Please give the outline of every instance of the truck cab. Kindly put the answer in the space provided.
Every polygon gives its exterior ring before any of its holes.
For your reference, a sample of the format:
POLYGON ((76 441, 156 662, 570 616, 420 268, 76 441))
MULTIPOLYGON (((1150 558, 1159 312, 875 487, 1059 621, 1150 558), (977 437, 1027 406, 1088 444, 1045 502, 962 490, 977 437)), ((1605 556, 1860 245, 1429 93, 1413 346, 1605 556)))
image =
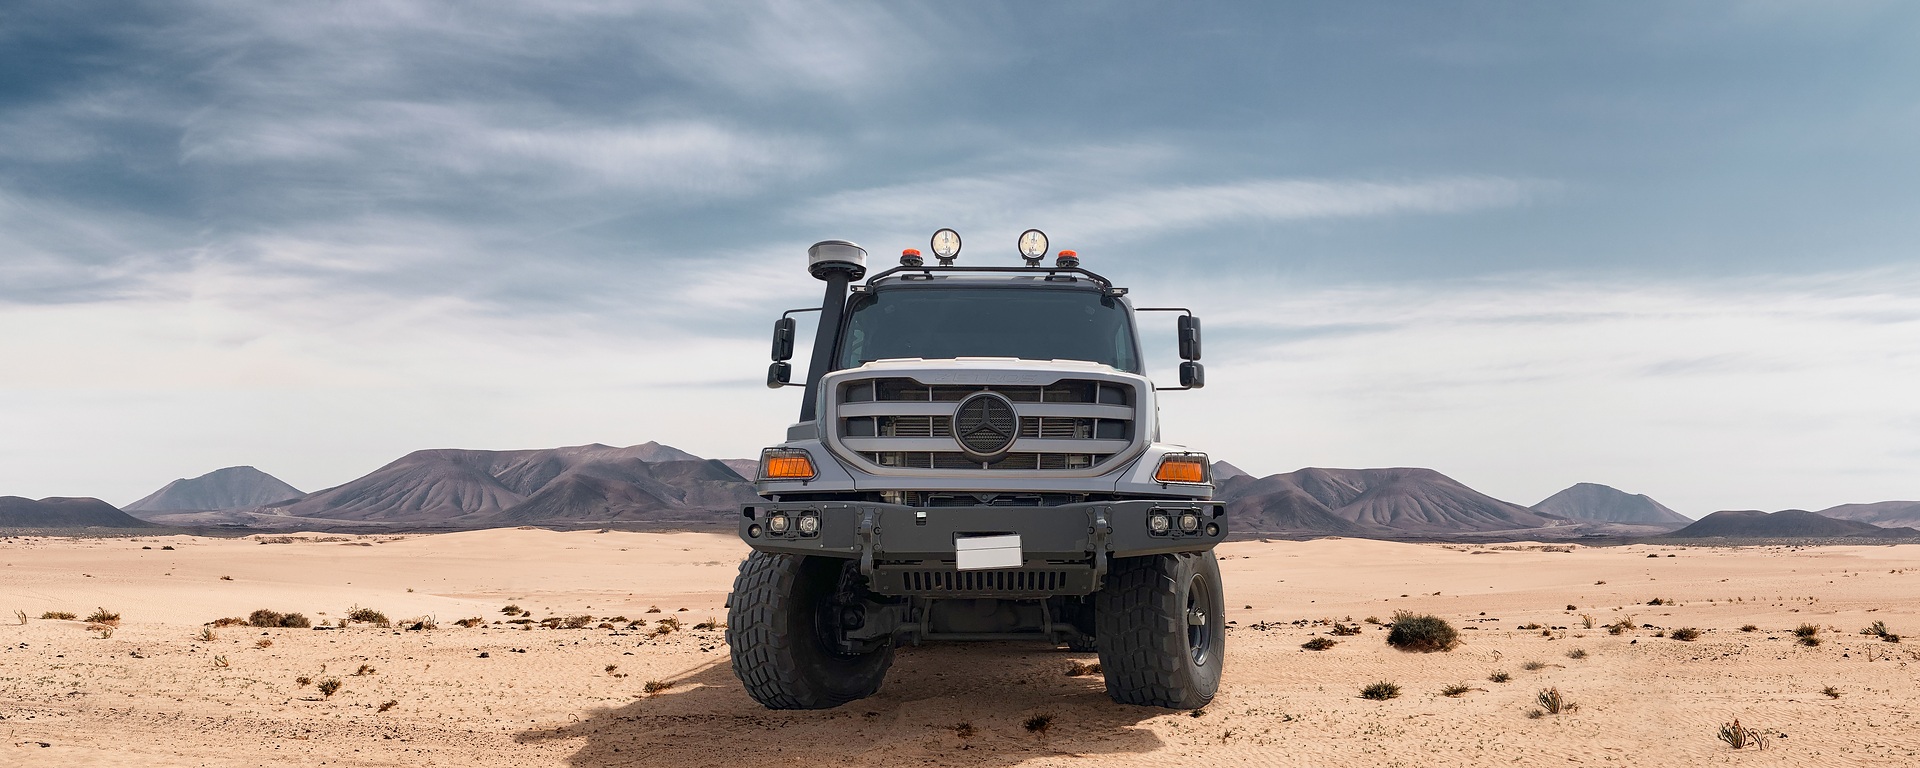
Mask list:
POLYGON ((1160 392, 1203 387, 1199 320, 1182 308, 1135 308, 1123 288, 1080 266, 1076 252, 1061 251, 1048 266, 1046 236, 1032 229, 1016 240, 1024 266, 957 266, 959 234, 943 229, 930 242, 939 265, 926 265, 917 249, 903 251, 901 265, 865 280, 867 252, 847 241, 820 242, 809 249, 809 269, 828 285, 822 307, 790 311, 775 324, 770 387, 804 386, 801 414, 781 443, 763 450, 755 488, 765 500, 740 509, 739 536, 753 549, 731 595, 729 629, 735 670, 754 698, 775 709, 833 707, 876 692, 896 646, 938 641, 1027 640, 1098 653, 1116 701, 1170 707, 1201 707, 1215 692, 1224 655, 1224 601, 1212 548, 1228 534, 1224 504, 1215 501, 1206 454, 1164 440, 1157 405, 1160 392), (1158 387, 1145 374, 1139 317, 1173 312, 1182 358, 1180 387, 1158 387), (805 383, 790 381, 796 313, 821 313, 805 383))

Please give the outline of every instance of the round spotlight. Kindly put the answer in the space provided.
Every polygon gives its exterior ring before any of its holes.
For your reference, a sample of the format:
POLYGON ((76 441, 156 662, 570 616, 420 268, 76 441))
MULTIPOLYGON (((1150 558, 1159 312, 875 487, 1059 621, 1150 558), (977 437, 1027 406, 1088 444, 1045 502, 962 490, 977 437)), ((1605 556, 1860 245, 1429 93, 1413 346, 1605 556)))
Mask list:
POLYGON ((757 524, 753 524, 748 526, 748 535, 752 538, 758 538, 761 534, 761 527, 757 524))
POLYGON ((785 514, 777 514, 770 516, 767 520, 767 527, 770 532, 777 535, 784 534, 789 530, 790 524, 790 520, 785 514))
POLYGON ((803 515, 798 520, 796 526, 798 531, 804 536, 812 536, 819 532, 820 525, 820 521, 817 516, 809 515, 803 515))
POLYGON ((930 250, 943 266, 950 266, 960 252, 962 245, 961 237, 955 230, 944 228, 933 233, 930 242, 930 250))
POLYGON ((1020 235, 1017 242, 1020 254, 1030 266, 1038 265, 1039 261, 1045 257, 1048 251, 1048 239, 1045 233, 1037 229, 1028 229, 1020 235))
POLYGON ((1198 531, 1200 527, 1200 517, 1195 513, 1191 512, 1181 513, 1179 520, 1179 525, 1181 530, 1186 533, 1194 533, 1198 531))
POLYGON ((1166 514, 1154 514, 1149 517, 1149 527, 1152 534, 1159 535, 1164 535, 1169 532, 1171 524, 1170 519, 1166 514))

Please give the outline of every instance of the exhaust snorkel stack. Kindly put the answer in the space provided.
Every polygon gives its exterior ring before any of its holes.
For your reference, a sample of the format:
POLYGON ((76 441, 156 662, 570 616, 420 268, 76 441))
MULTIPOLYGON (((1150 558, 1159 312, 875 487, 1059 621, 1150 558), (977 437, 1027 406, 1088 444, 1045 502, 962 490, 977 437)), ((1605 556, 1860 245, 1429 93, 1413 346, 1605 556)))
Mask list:
POLYGON ((866 275, 867 252, 856 244, 842 240, 826 240, 814 244, 808 251, 808 268, 811 275, 827 283, 807 378, 800 422, 812 421, 816 418, 819 382, 832 365, 833 354, 838 344, 838 334, 844 317, 849 286, 866 275))

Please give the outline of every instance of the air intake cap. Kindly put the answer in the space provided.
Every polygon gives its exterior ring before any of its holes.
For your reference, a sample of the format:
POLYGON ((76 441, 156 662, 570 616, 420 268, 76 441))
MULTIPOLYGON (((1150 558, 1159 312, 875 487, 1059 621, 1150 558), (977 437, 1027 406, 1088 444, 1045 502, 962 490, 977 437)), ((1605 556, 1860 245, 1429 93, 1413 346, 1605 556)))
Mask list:
POLYGON ((808 268, 811 275, 818 279, 825 280, 834 272, 846 272, 849 280, 860 280, 866 273, 867 252, 856 244, 842 240, 826 240, 814 244, 808 251, 808 268))

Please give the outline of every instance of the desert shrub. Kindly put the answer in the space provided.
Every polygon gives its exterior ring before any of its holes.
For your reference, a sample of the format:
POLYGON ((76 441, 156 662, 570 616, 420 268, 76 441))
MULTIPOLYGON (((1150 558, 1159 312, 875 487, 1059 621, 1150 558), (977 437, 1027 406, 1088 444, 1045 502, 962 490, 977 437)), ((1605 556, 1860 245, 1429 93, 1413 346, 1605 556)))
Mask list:
POLYGON ((1837 699, 1842 695, 1841 691, 1837 687, 1829 685, 1823 688, 1821 693, 1831 698, 1837 699))
POLYGON ((1583 629, 1593 629, 1595 625, 1595 619, 1589 614, 1582 614, 1581 616, 1583 629))
POLYGON ((43 620, 73 620, 77 619, 77 615, 71 612, 65 611, 48 611, 42 613, 39 618, 43 620))
POLYGON ((84 620, 89 623, 111 625, 116 624, 122 619, 119 613, 109 611, 102 606, 84 620))
POLYGON ((1527 671, 1537 671, 1544 669, 1548 666, 1546 663, 1538 661, 1529 661, 1522 665, 1523 669, 1527 671))
POLYGON ((343 688, 341 681, 336 678, 328 678, 317 683, 316 688, 323 696, 329 698, 343 688))
POLYGON ((1387 639, 1388 645, 1404 651, 1427 652, 1451 650, 1459 642, 1458 631, 1447 622, 1437 616, 1413 614, 1407 611, 1395 612, 1387 639))
POLYGON ((86 626, 87 631, 94 632, 99 639, 109 639, 113 636, 115 629, 114 625, 94 623, 86 626))
POLYGON ((692 629, 701 630, 713 630, 722 627, 716 618, 710 617, 704 621, 694 625, 692 629))
POLYGON ((500 609, 500 613, 513 616, 523 613, 521 607, 516 604, 510 604, 500 609))
POLYGON ((1688 627, 1686 628, 1677 628, 1669 631, 1668 635, 1671 639, 1689 642, 1696 640, 1702 633, 1694 628, 1688 627))
POLYGON ((1504 683, 1509 682, 1511 678, 1510 674, 1504 671, 1495 671, 1488 676, 1488 681, 1496 683, 1504 683))
POLYGON ((406 629, 409 631, 426 631, 437 630, 439 626, 436 618, 432 616, 421 616, 409 620, 403 623, 407 624, 406 629))
POLYGON ((352 675, 355 676, 370 676, 376 673, 377 669, 367 664, 361 664, 352 675))
POLYGON ((312 679, 307 676, 300 676, 295 679, 296 685, 303 687, 312 683, 312 679))
POLYGON ((301 613, 294 612, 282 615, 279 626, 286 628, 309 628, 311 625, 311 621, 301 613))
POLYGON ((666 617, 657 621, 654 628, 649 634, 650 637, 655 637, 664 636, 681 629, 680 621, 672 617, 666 617))
POLYGON ((975 733, 975 728, 970 722, 962 722, 955 725, 952 729, 957 737, 964 739, 972 737, 975 733))
POLYGON ((264 649, 273 646, 273 640, 269 638, 260 638, 255 641, 255 647, 264 649))
POLYGON ((478 617, 469 617, 471 618, 462 619, 455 622, 456 625, 465 628, 473 628, 485 624, 485 619, 478 617))
POLYGON ((1081 677, 1102 674, 1102 667, 1098 662, 1090 663, 1085 663, 1078 661, 1072 661, 1069 665, 1065 674, 1070 677, 1081 677))
POLYGON ((1556 687, 1541 690, 1536 696, 1536 700, 1542 710, 1548 714, 1570 713, 1578 710, 1578 705, 1566 700, 1556 687))
POLYGON ((1576 648, 1566 653, 1568 658, 1577 660, 1587 658, 1589 654, 1585 649, 1576 648))
POLYGON ((1883 621, 1876 620, 1868 627, 1860 631, 1862 635, 1878 636, 1882 641, 1896 643, 1900 642, 1900 636, 1889 631, 1883 621))
POLYGON ((1359 697, 1365 699, 1382 701, 1398 697, 1402 691, 1398 685, 1389 681, 1380 681, 1367 685, 1361 689, 1359 697))
POLYGON ((650 606, 644 613, 662 613, 661 609, 657 606, 650 606))
POLYGON ((248 624, 255 627, 278 627, 284 614, 266 609, 261 609, 251 612, 246 620, 248 624))
POLYGON ((1543 626, 1537 623, 1528 623, 1526 624, 1518 625, 1515 629, 1522 630, 1527 630, 1527 631, 1543 629, 1543 626))
POLYGON ((382 612, 369 608, 365 608, 355 605, 350 608, 346 614, 346 620, 352 622, 369 623, 382 628, 391 627, 391 620, 382 612))
POLYGON ((396 707, 398 703, 397 700, 388 700, 380 705, 378 708, 378 712, 384 713, 396 707))
POLYGON ((566 617, 561 623, 562 627, 568 629, 580 629, 585 628, 594 623, 595 617, 588 615, 575 615, 577 616, 566 617))
POLYGON ((1381 620, 1373 616, 1369 616, 1362 620, 1368 624, 1378 625, 1382 624, 1381 620))
POLYGON ((1441 689, 1441 694, 1448 697, 1458 697, 1472 690, 1472 688, 1464 683, 1458 683, 1446 686, 1441 689))
POLYGON ((1653 606, 1670 605, 1674 604, 1672 601, 1657 597, 1648 601, 1647 605, 1653 606))
POLYGON ((1334 622, 1330 630, 1330 634, 1337 636, 1350 636, 1360 634, 1361 628, 1357 625, 1350 625, 1334 622))
POLYGON ((1766 741, 1764 736, 1755 729, 1742 726, 1737 719, 1732 722, 1723 724, 1719 729, 1718 738, 1735 749, 1742 749, 1750 745, 1761 749, 1765 748, 1766 741))
POLYGON ((217 637, 212 628, 203 626, 201 632, 197 637, 198 641, 207 642, 215 641, 217 637))
POLYGON ((1759 630, 1757 625, 1749 623, 1741 626, 1739 629, 1743 632, 1754 632, 1759 630))
POLYGON ((1032 733, 1044 735, 1049 729, 1054 718, 1052 714, 1037 714, 1023 721, 1023 727, 1028 731, 1032 733))
POLYGON ((1633 616, 1625 616, 1606 626, 1607 631, 1612 635, 1620 635, 1634 628, 1633 620, 1633 616))
POLYGON ((1803 623, 1795 628, 1794 635, 1798 638, 1798 642, 1809 647, 1818 646, 1823 642, 1819 636, 1820 628, 1817 624, 1803 623))
POLYGON ((656 680, 649 680, 643 686, 643 693, 652 694, 672 688, 674 684, 674 681, 656 680))
POLYGON ((1304 649, 1316 651, 1323 651, 1335 646, 1339 642, 1326 637, 1315 637, 1304 643, 1300 646, 1304 649))

